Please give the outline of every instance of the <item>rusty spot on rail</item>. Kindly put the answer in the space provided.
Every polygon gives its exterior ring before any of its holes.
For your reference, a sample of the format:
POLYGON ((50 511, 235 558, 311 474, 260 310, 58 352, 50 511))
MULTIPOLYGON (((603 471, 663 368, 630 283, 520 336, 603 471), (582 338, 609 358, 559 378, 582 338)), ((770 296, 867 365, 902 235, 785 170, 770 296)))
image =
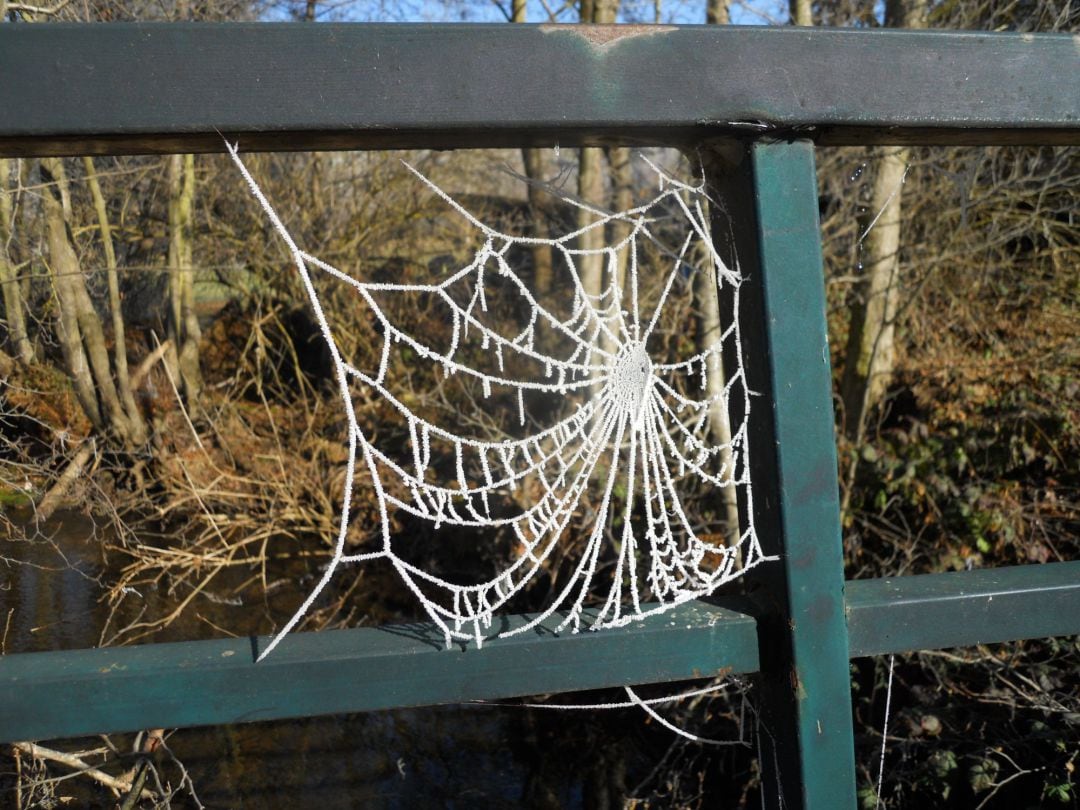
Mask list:
POLYGON ((790 673, 791 685, 797 701, 804 701, 808 698, 808 694, 799 675, 797 668, 793 668, 790 673))
POLYGON ((606 49, 625 39, 656 35, 677 30, 677 26, 635 24, 593 25, 545 24, 540 26, 540 30, 546 33, 571 33, 584 39, 597 49, 606 49))

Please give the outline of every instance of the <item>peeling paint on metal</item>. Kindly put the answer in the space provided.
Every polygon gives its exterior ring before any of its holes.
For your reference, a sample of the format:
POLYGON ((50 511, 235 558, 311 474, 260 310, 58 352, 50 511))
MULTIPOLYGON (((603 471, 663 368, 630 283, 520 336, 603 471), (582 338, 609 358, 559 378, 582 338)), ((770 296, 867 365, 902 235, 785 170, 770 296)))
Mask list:
POLYGON ((606 50, 627 39, 656 35, 671 32, 678 30, 676 26, 658 25, 625 24, 609 25, 574 25, 546 24, 540 26, 540 30, 545 33, 568 33, 586 40, 597 50, 606 50))

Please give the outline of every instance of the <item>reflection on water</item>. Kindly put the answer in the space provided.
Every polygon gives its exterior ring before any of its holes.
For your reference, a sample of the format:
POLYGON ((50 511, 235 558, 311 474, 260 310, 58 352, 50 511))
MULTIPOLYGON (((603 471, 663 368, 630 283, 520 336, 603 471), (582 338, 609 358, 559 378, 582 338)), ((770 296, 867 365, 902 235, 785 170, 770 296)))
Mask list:
POLYGON ((195 776, 201 799, 210 806, 281 807, 329 806, 334 807, 517 807, 521 793, 521 770, 508 750, 498 744, 506 733, 504 718, 493 713, 439 708, 428 711, 393 712, 187 731, 174 735, 173 750, 195 776))
MULTIPOLYGON (((227 727, 196 733, 188 732, 172 747, 193 773, 201 774, 201 798, 212 807, 241 803, 246 807, 297 807, 314 806, 392 808, 437 807, 520 807, 529 764, 518 759, 508 743, 516 724, 507 710, 435 708, 429 710, 388 712, 281 723, 227 727)), ((580 805, 580 794, 571 783, 560 786, 558 807, 580 805)))
MULTIPOLYGON (((598 713, 533 711, 517 707, 459 706, 180 730, 170 736, 168 745, 187 768, 203 803, 209 808, 494 808, 621 807, 625 791, 650 773, 670 739, 651 732, 636 711, 598 713)), ((102 557, 102 530, 85 517, 68 514, 51 522, 37 541, 0 538, 0 631, 7 622, 6 653, 98 646, 108 621, 109 606, 102 600, 107 572, 102 557)), ((218 628, 247 629, 253 608, 207 597, 151 641, 220 637, 218 628)), ((163 590, 146 589, 126 596, 109 626, 114 631, 140 614, 161 615, 170 598, 163 590)), ((110 806, 87 780, 66 780, 64 791, 86 806, 110 806)), ((130 750, 130 736, 114 735, 115 743, 130 750)))
POLYGON ((96 644, 96 614, 102 589, 97 580, 100 570, 100 549, 92 540, 93 524, 80 516, 72 516, 46 527, 36 540, 4 539, 0 544, 0 559, 4 560, 0 573, 0 603, 7 631, 5 647, 9 653, 83 647, 96 644))

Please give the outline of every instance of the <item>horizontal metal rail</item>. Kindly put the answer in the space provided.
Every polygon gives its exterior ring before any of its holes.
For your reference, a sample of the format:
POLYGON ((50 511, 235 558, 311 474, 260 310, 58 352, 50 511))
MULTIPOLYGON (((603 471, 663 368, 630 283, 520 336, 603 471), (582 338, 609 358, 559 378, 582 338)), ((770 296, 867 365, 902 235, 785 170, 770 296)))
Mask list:
MULTIPOLYGON (((470 644, 456 644, 447 650, 442 632, 430 624, 293 634, 263 662, 255 664, 256 645, 270 640, 247 638, 24 654, 0 658, 0 741, 68 736, 151 727, 180 727, 352 712, 598 688, 618 684, 661 682, 711 676, 725 672, 752 672, 758 668, 756 627, 753 618, 719 607, 696 602, 612 632, 554 634, 558 616, 536 630, 511 638, 489 640, 481 650, 470 644)), ((524 622, 524 617, 511 617, 506 626, 524 622)))
POLYGON ((846 589, 849 641, 853 657, 962 646, 1054 636, 1080 635, 1080 561, 882 579, 848 581, 846 589))
MULTIPOLYGON (((157 727, 178 727, 244 722, 571 691, 626 684, 666 682, 757 671, 758 641, 755 619, 732 609, 698 602, 617 630, 556 635, 549 625, 524 635, 486 642, 482 650, 463 643, 446 650, 441 634, 430 624, 294 634, 267 660, 254 664, 257 647, 267 639, 244 638, 0 656, 0 741, 65 737, 157 727)), ((848 582, 846 599, 851 657, 1080 633, 1080 561, 1035 566, 848 582)), ((524 618, 507 619, 508 627, 524 618)))
POLYGON ((222 150, 222 132, 246 149, 436 148, 608 143, 690 145, 712 137, 794 135, 824 144, 907 143, 1080 144, 1080 80, 1080 47, 1076 35, 670 26, 243 24, 3 24, 0 35, 0 155, 99 154, 222 150))

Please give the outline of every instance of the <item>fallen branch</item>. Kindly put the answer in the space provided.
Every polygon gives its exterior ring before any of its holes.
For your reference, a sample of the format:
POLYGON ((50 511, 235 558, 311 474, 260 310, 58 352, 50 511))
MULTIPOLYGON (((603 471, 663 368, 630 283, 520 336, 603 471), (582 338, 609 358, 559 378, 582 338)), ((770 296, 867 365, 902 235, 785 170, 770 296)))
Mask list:
POLYGON ((131 378, 131 385, 132 389, 137 389, 141 384, 152 368, 165 354, 172 345, 172 340, 168 339, 157 346, 154 351, 141 361, 131 378))
POLYGON ((55 483, 35 506, 35 519, 40 523, 48 520, 56 509, 61 506, 68 492, 82 473, 86 465, 94 455, 96 451, 96 442, 92 436, 85 441, 80 449, 70 461, 55 483))
POLYGON ((6 10, 10 11, 27 13, 36 15, 49 16, 56 15, 72 2, 72 0, 62 0, 57 5, 52 7, 36 6, 20 2, 12 2, 7 4, 6 10))
MULTIPOLYGON (((54 762, 76 770, 113 791, 123 794, 132 790, 132 782, 114 777, 90 765, 83 760, 70 754, 43 747, 35 743, 25 742, 11 743, 14 750, 28 754, 33 758, 54 762)), ((149 790, 143 789, 140 794, 140 798, 156 800, 156 794, 149 790)))

